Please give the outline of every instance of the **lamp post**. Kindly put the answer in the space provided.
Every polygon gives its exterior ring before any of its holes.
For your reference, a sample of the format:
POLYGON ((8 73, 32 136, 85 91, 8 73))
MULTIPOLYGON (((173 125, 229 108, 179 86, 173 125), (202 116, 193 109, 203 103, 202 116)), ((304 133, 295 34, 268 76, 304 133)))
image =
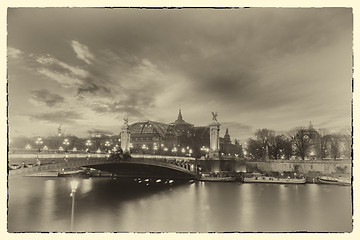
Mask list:
POLYGON ((41 151, 40 148, 43 143, 43 142, 41 137, 38 137, 35 142, 38 147, 36 148, 38 148, 37 153, 37 162, 39 162, 39 155, 41 151))
POLYGON ((74 217, 75 201, 75 195, 78 185, 78 181, 76 180, 74 180, 70 182, 71 187, 71 191, 70 196, 72 199, 71 217, 71 232, 73 231, 74 225, 74 217))
POLYGON ((67 151, 67 147, 68 147, 70 143, 68 139, 64 139, 63 143, 65 146, 65 151, 67 151))
POLYGON ((174 156, 175 156, 178 150, 175 146, 172 150, 174 156))
POLYGON ((105 148, 106 146, 105 151, 107 154, 108 150, 108 149, 111 145, 109 141, 106 141, 105 144, 105 148))

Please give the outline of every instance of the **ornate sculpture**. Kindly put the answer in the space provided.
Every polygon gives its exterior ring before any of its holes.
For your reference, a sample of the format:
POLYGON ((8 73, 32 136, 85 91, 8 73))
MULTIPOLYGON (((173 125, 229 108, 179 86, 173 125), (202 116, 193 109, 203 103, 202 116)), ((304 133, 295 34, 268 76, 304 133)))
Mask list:
POLYGON ((126 116, 124 119, 124 125, 127 125, 128 123, 128 118, 126 116))
POLYGON ((213 120, 217 122, 219 122, 217 120, 217 116, 218 116, 217 112, 212 112, 213 120))

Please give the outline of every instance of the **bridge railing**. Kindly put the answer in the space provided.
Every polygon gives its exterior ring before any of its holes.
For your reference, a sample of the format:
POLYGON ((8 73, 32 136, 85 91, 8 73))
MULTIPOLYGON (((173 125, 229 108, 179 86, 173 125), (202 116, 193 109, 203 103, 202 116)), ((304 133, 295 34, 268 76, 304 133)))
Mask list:
MULTIPOLYGON (((109 157, 110 155, 111 154, 103 153, 60 153, 42 154, 30 153, 27 153, 23 154, 9 154, 9 159, 15 158, 30 159, 36 158, 40 159, 57 158, 55 159, 67 157, 70 158, 82 158, 91 157, 89 158, 98 157, 109 157)), ((143 158, 162 159, 166 158, 164 159, 184 160, 195 160, 195 158, 191 157, 175 156, 161 155, 139 154, 132 154, 130 155, 134 158, 143 158)))
MULTIPOLYGON (((10 162, 9 160, 10 169, 14 169, 32 166, 35 165, 43 165, 54 164, 53 160, 58 160, 55 162, 59 163, 59 160, 70 161, 80 160, 78 161, 93 159, 97 159, 101 158, 105 161, 112 160, 110 154, 100 153, 96 154, 84 153, 80 154, 74 153, 70 154, 66 153, 66 154, 12 154, 9 155, 10 162), (22 160, 29 160, 26 163, 22 160), (45 161, 49 159, 51 161, 45 161)), ((190 171, 194 171, 194 167, 193 163, 196 159, 191 157, 173 156, 156 155, 138 154, 132 154, 130 158, 135 159, 152 160, 152 161, 176 166, 181 167, 190 171)), ((127 159, 119 159, 120 162, 127 159)))

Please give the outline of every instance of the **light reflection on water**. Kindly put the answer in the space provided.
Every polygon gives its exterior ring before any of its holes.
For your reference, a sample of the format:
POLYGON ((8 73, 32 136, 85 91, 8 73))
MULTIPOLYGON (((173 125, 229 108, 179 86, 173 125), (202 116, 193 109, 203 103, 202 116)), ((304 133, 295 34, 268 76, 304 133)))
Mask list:
MULTIPOLYGON (((292 232, 297 231, 320 232, 350 232, 352 228, 352 222, 351 187, 309 184, 303 185, 221 183, 201 182, 162 188, 140 187, 124 184, 108 179, 96 178, 92 179, 81 179, 76 195, 75 214, 75 231, 96 232, 147 232, 151 231, 168 232, 292 232)), ((29 177, 9 180, 8 227, 8 232, 60 232, 69 231, 71 203, 70 192, 70 179, 64 178, 52 178, 29 177)))

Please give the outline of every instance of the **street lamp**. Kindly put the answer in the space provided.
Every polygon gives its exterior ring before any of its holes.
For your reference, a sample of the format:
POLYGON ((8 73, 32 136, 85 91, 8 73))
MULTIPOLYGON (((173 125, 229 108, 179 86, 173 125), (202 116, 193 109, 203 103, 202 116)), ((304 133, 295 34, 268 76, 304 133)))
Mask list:
POLYGON ((157 153, 158 147, 155 142, 154 144, 154 148, 153 146, 154 154, 156 154, 157 153))
POLYGON ((105 144, 105 148, 106 146, 105 151, 106 153, 108 149, 111 145, 109 141, 106 141, 105 144))
POLYGON ((172 150, 172 151, 175 156, 178 150, 175 146, 172 150))
POLYGON ((67 145, 68 147, 70 143, 68 139, 64 139, 63 143, 65 146, 65 151, 67 151, 67 145))
POLYGON ((70 182, 71 187, 71 191, 70 196, 72 199, 71 217, 71 232, 73 231, 74 225, 74 216, 75 200, 75 195, 78 185, 79 184, 77 180, 74 180, 70 182))
POLYGON ((192 154, 192 149, 189 149, 189 156, 193 155, 192 154))
POLYGON ((38 161, 40 150, 41 152, 40 148, 43 143, 42 138, 40 137, 38 137, 35 142, 38 147, 36 148, 38 148, 37 153, 37 161, 38 161))
POLYGON ((88 151, 90 151, 90 146, 92 145, 91 140, 87 140, 85 144, 87 147, 88 151))

